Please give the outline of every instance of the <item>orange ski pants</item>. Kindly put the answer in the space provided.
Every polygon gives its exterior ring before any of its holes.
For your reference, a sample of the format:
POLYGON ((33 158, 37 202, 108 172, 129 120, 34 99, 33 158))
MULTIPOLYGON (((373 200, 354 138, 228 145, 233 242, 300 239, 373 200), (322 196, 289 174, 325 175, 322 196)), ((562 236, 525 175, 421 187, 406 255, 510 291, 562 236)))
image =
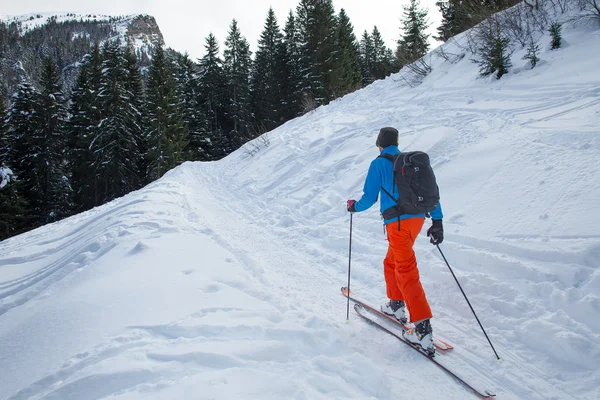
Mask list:
POLYGON ((387 254, 384 260, 384 273, 387 291, 387 297, 392 300, 404 300, 409 311, 411 322, 416 322, 433 317, 421 283, 415 253, 413 249, 414 243, 424 224, 424 218, 410 218, 394 222, 386 225, 389 246, 387 254), (397 228, 400 222, 400 229, 397 228))

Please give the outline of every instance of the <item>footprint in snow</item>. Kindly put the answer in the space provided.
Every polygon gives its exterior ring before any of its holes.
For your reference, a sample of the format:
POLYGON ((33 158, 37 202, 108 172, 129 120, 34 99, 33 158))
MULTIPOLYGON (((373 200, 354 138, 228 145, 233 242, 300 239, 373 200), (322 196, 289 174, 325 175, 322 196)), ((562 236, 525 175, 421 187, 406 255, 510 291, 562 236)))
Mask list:
POLYGON ((137 244, 129 253, 129 255, 133 255, 138 254, 144 251, 150 247, 141 241, 137 243, 137 244))

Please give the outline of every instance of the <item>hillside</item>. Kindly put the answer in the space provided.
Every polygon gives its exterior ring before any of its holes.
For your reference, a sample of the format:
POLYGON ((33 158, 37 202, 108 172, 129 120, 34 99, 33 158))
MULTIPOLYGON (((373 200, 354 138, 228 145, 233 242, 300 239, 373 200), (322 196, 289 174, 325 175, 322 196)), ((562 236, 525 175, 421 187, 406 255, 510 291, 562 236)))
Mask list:
MULTIPOLYGON (((600 201, 600 75, 600 29, 594 24, 565 24, 564 47, 550 52, 548 35, 541 37, 541 61, 535 69, 527 68, 523 48, 512 55, 514 69, 500 80, 478 77, 478 69, 464 49, 464 35, 443 48, 449 54, 466 54, 451 63, 432 53, 432 72, 415 88, 406 84, 407 69, 281 126, 216 163, 185 163, 147 187, 105 205, 0 243, 0 399, 263 399, 267 398, 324 399, 470 398, 471 394, 425 359, 391 337, 361 322, 353 313, 346 325, 346 304, 338 289, 347 282, 349 219, 344 200, 359 197, 368 166, 377 155, 376 132, 385 125, 399 128, 401 150, 424 150, 430 154, 441 189, 446 237, 443 249, 503 360, 497 362, 445 265, 423 233, 415 245, 423 283, 434 312, 433 330, 455 344, 454 354, 438 356, 467 378, 494 391, 499 399, 563 399, 600 398, 600 214, 596 208, 600 201)), ((381 262, 387 247, 376 206, 353 217, 352 285, 356 293, 376 303, 386 298, 381 262)))

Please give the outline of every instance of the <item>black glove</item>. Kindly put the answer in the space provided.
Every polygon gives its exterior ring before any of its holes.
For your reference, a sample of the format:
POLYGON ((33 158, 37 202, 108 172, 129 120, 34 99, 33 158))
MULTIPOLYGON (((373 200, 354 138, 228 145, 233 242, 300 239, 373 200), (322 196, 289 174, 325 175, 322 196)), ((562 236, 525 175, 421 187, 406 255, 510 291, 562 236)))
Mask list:
POLYGON ((443 234, 443 225, 442 220, 434 220, 432 221, 432 225, 427 231, 427 236, 430 237, 430 243, 434 244, 435 245, 439 244, 443 242, 444 235, 443 234))
POLYGON ((356 201, 357 200, 347 200, 347 211, 350 212, 356 212, 355 208, 354 208, 356 201))

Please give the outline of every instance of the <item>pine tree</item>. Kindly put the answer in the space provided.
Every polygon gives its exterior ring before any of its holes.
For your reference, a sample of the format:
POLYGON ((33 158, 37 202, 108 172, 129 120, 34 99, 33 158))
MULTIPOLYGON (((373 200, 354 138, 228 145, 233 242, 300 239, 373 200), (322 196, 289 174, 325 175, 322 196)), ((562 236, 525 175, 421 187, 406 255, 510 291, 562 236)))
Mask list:
POLYGON ((92 48, 91 53, 84 58, 76 84, 72 92, 70 112, 71 117, 68 124, 70 155, 69 160, 74 197, 75 211, 83 211, 100 204, 99 200, 96 200, 94 196, 97 191, 97 175, 94 169, 93 156, 90 147, 99 123, 102 119, 102 115, 99 100, 100 83, 102 75, 102 60, 97 42, 92 48))
POLYGON ((531 68, 535 68, 537 64, 540 60, 539 56, 540 50, 540 45, 536 42, 534 41, 533 37, 530 37, 529 42, 527 49, 527 53, 523 57, 524 60, 528 60, 531 64, 531 68))
POLYGON ((317 105, 325 104, 333 98, 333 88, 335 80, 335 69, 338 59, 336 45, 337 22, 333 5, 331 0, 301 0, 297 8, 297 23, 301 60, 303 81, 302 88, 303 101, 317 105))
POLYGON ((336 97, 333 89, 336 81, 336 76, 340 62, 340 55, 339 50, 336 46, 337 33, 338 29, 338 21, 335 15, 335 11, 332 0, 322 0, 317 2, 316 15, 317 37, 317 49, 314 67, 316 67, 315 77, 320 77, 322 83, 323 89, 322 93, 316 92, 318 96, 317 101, 321 104, 325 104, 336 97))
POLYGON ((7 127, 6 123, 7 115, 3 98, 0 92, 0 241, 13 235, 18 233, 25 228, 27 220, 27 204, 24 199, 19 190, 19 184, 14 174, 8 164, 8 155, 10 148, 7 138, 7 127))
POLYGON ((157 46, 152 58, 152 64, 148 72, 147 107, 148 132, 146 136, 148 152, 147 156, 148 162, 148 182, 159 178, 167 171, 177 166, 184 161, 184 152, 187 145, 188 132, 181 117, 181 113, 176 95, 176 83, 173 76, 172 67, 165 57, 165 53, 161 46, 157 46))
POLYGON ((343 8, 340 11, 338 18, 336 44, 336 48, 338 48, 338 65, 335 72, 335 81, 333 85, 333 93, 337 96, 342 96, 361 87, 362 83, 362 78, 359 54, 359 46, 354 33, 354 29, 347 14, 343 8))
POLYGON ((360 56, 362 76, 362 81, 364 87, 372 83, 376 79, 374 74, 375 60, 375 53, 374 44, 371 35, 365 30, 363 33, 362 38, 360 44, 360 56))
POLYGON ((251 66, 251 54, 247 40, 243 37, 237 25, 237 21, 234 19, 231 24, 225 46, 223 67, 226 81, 226 91, 229 95, 228 107, 229 111, 227 116, 231 127, 231 131, 227 133, 229 138, 227 146, 226 153, 230 153, 243 144, 246 140, 250 139, 249 135, 251 123, 251 103, 249 79, 251 66))
POLYGON ((513 6, 522 0, 441 0, 436 3, 442 15, 441 25, 437 27, 438 35, 435 39, 446 41, 450 38, 473 27, 493 14, 497 12, 513 6))
POLYGON ((46 58, 43 62, 42 78, 40 83, 41 91, 37 91, 28 82, 21 82, 6 121, 3 158, 5 163, 20 179, 20 191, 29 204, 28 219, 35 226, 56 220, 69 214, 71 207, 71 189, 69 184, 65 150, 68 148, 65 128, 66 112, 57 68, 52 59, 46 58))
POLYGON ((409 64, 419 59, 425 55, 429 49, 428 36, 425 32, 428 26, 427 15, 427 10, 420 7, 419 0, 410 0, 410 4, 404 7, 404 12, 402 20, 402 26, 403 34, 401 38, 398 42, 397 52, 396 53, 399 65, 404 65, 409 64))
POLYGON ((43 187, 43 178, 46 171, 43 159, 37 156, 43 152, 42 138, 38 136, 41 123, 39 114, 41 94, 28 82, 22 81, 18 86, 6 119, 5 130, 2 148, 3 152, 2 156, 4 165, 9 167, 19 178, 22 197, 28 201, 29 205, 26 211, 29 222, 37 226, 42 219, 43 187))
POLYGON ((73 207, 73 195, 67 165, 69 155, 66 151, 68 142, 66 102, 59 82, 60 76, 57 65, 52 58, 48 57, 43 60, 43 68, 40 85, 41 91, 39 115, 40 121, 38 136, 41 140, 40 147, 42 151, 34 156, 41 159, 46 165, 41 167, 44 172, 42 187, 43 199, 40 205, 42 217, 48 222, 55 221, 69 215, 73 207))
POLYGON ((396 73, 400 70, 402 66, 400 65, 399 64, 396 56, 394 52, 391 48, 386 47, 385 56, 385 63, 387 70, 386 76, 392 73, 396 73))
POLYGON ((128 94, 131 119, 128 124, 132 135, 136 141, 137 145, 137 151, 135 155, 137 159, 137 164, 136 169, 138 172, 137 180, 131 182, 132 185, 130 190, 135 190, 139 188, 144 184, 147 177, 146 170, 147 166, 145 157, 144 156, 146 149, 145 129, 146 121, 145 109, 146 103, 142 77, 137 58, 130 47, 127 47, 123 55, 124 64, 124 68, 126 72, 126 78, 125 87, 128 94))
POLYGON ((482 5, 480 0, 448 0, 446 1, 439 1, 436 3, 442 15, 442 20, 440 25, 437 29, 438 35, 435 39, 445 41, 458 34, 472 27, 480 21, 479 16, 482 5))
POLYGON ((201 129, 202 121, 205 120, 199 106, 199 91, 196 78, 197 65, 191 60, 187 54, 182 54, 176 53, 173 63, 174 67, 174 77, 176 84, 176 95, 180 104, 181 116, 184 126, 188 132, 186 152, 186 159, 195 160, 209 160, 209 155, 203 152, 201 129))
POLYGON ((314 62, 313 57, 312 50, 315 46, 314 40, 311 34, 314 29, 315 21, 314 16, 315 0, 301 0, 296 11, 296 28, 297 32, 296 36, 299 53, 299 73, 301 80, 299 89, 302 111, 308 111, 308 109, 316 106, 313 84, 313 70, 312 66, 314 62))
POLYGON ((7 120, 8 114, 7 112, 5 100, 3 96, 2 91, 0 91, 0 166, 8 167, 8 155, 10 147, 8 140, 7 130, 8 130, 7 124, 7 120))
POLYGON ((301 105, 302 95, 302 72, 301 57, 299 41, 299 35, 296 24, 296 19, 291 9, 284 28, 285 65, 285 70, 282 90, 283 106, 283 117, 286 121, 294 118, 301 114, 302 109, 301 105))
POLYGON ((561 24, 557 22, 554 22, 550 25, 549 29, 549 33, 550 33, 552 38, 551 45, 551 49, 553 50, 557 49, 561 47, 562 36, 561 32, 562 28, 561 24))
POLYGON ((204 151, 209 155, 209 159, 214 160, 222 158, 227 154, 222 146, 223 138, 223 127, 225 119, 225 109, 227 97, 225 91, 225 78, 222 66, 222 61, 219 56, 219 47, 216 37, 211 33, 206 39, 205 47, 207 52, 205 56, 200 60, 200 72, 198 76, 198 84, 201 101, 200 105, 202 112, 206 117, 206 121, 200 129, 201 134, 205 139, 201 141, 205 147, 204 151))
POLYGON ((283 113, 281 109, 282 99, 282 83, 286 68, 283 53, 284 49, 283 44, 283 36, 280 30, 274 11, 271 7, 268 12, 264 28, 259 40, 254 64, 252 72, 252 86, 254 110, 254 115, 257 126, 264 130, 269 131, 280 125, 283 121, 283 113))
POLYGON ((455 0, 450 0, 448 1, 440 1, 436 2, 436 5, 439 9, 442 15, 442 19, 440 24, 437 28, 437 36, 433 37, 437 40, 443 41, 445 42, 456 34, 456 29, 454 28, 455 10, 455 0))
POLYGON ((478 47, 477 51, 481 59, 476 61, 480 67, 480 76, 487 76, 495 74, 498 80, 511 69, 512 63, 510 58, 512 53, 510 47, 510 39, 504 33, 500 24, 495 20, 488 20, 478 28, 478 47))
POLYGON ((373 49, 372 64, 372 75, 374 79, 383 79, 393 72, 393 62, 389 56, 390 49, 388 49, 376 25, 374 27, 371 38, 373 49))
POLYGON ((129 72, 126 67, 126 63, 118 42, 110 41, 104 44, 102 51, 102 69, 103 73, 100 84, 99 101, 103 117, 96 131, 90 147, 93 152, 93 167, 96 172, 98 184, 95 200, 100 204, 121 196, 139 187, 139 173, 138 168, 140 155, 139 146, 140 138, 135 135, 140 134, 136 123, 139 111, 135 107, 136 103, 129 79, 129 72))
POLYGON ((26 201, 19 191, 20 183, 10 168, 4 165, 0 161, 0 241, 19 233, 27 227, 28 217, 28 205, 26 201))

